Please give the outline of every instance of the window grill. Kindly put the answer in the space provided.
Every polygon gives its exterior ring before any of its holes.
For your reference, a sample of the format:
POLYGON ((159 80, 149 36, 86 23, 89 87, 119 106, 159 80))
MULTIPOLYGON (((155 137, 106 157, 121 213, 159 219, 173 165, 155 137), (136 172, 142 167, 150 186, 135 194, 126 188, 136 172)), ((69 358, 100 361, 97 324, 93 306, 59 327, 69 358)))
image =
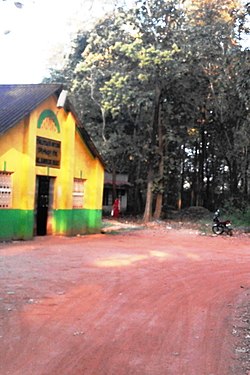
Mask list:
POLYGON ((0 209, 9 208, 13 207, 12 206, 12 172, 10 172, 0 171, 0 209))
POLYGON ((78 178, 74 178, 73 195, 73 208, 83 208, 84 198, 84 184, 85 180, 83 179, 78 178))

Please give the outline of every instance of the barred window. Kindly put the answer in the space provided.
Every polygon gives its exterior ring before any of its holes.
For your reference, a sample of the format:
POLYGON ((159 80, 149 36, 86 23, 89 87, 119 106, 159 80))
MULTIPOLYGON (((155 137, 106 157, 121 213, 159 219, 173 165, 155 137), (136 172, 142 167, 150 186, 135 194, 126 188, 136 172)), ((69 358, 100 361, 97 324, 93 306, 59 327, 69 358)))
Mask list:
POLYGON ((74 178, 73 193, 73 208, 83 208, 84 198, 84 183, 86 180, 78 178, 74 178))
POLYGON ((13 207, 12 206, 12 172, 10 172, 0 171, 0 209, 9 208, 13 207))

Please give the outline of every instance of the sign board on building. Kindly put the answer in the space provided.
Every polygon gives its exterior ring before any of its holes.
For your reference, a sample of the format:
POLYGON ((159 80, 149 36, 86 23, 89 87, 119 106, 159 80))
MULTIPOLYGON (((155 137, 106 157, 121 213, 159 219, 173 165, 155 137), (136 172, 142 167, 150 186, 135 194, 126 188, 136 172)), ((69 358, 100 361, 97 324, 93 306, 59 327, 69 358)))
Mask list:
POLYGON ((36 145, 36 165, 43 166, 53 167, 56 168, 60 168, 61 150, 61 142, 59 141, 46 138, 37 136, 36 145))

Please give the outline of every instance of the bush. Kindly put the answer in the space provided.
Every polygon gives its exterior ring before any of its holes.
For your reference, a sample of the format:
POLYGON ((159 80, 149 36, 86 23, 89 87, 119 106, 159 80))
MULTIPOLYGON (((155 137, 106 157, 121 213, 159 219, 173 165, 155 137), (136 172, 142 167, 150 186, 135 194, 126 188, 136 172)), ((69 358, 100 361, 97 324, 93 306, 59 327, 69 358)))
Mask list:
POLYGON ((201 206, 190 206, 192 207, 186 208, 180 211, 180 216, 182 219, 195 220, 206 219, 211 217, 211 214, 209 210, 201 206))

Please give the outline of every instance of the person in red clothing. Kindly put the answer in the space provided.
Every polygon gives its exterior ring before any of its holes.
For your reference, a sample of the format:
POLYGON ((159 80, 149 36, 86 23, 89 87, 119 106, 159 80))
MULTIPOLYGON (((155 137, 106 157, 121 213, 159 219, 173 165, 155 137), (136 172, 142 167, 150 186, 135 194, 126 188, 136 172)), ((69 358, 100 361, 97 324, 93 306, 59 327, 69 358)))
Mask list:
POLYGON ((113 217, 117 218, 119 217, 120 209, 120 202, 119 198, 116 198, 113 204, 112 211, 112 213, 111 213, 113 217))

